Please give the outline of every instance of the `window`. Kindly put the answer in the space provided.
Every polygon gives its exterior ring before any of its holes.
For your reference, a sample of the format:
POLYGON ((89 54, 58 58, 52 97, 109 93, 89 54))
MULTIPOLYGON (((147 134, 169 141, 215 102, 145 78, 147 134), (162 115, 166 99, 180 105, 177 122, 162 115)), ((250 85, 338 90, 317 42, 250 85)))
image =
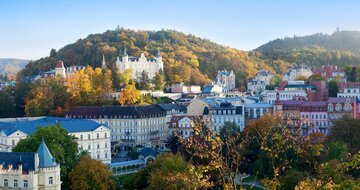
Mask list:
POLYGON ((98 152, 97 157, 97 159, 100 159, 100 154, 98 152))
POLYGON ((83 140, 83 135, 80 135, 80 139, 83 140))
POLYGON ((24 180, 24 184, 23 185, 24 187, 28 187, 28 181, 26 180, 24 180))
POLYGON ((49 177, 49 184, 53 184, 53 177, 49 177))
POLYGON ((14 187, 18 187, 18 180, 14 180, 14 187))
POLYGON ((107 133, 105 133, 105 138, 107 138, 107 133))
POLYGON ((105 143, 105 148, 107 148, 107 143, 105 143))
POLYGON ((15 140, 12 140, 12 146, 15 146, 15 140))
POLYGON ((88 139, 90 139, 90 134, 88 134, 88 139))
POLYGON ((4 179, 4 187, 8 187, 8 180, 6 179, 4 179))
POLYGON ((88 150, 90 150, 91 146, 89 144, 88 146, 88 150))
POLYGON ((105 158, 107 158, 107 151, 105 154, 105 158))
POLYGON ((99 139, 99 133, 97 133, 97 139, 99 139))
POLYGON ((98 145, 97 143, 97 149, 101 148, 100 147, 99 143, 98 145))

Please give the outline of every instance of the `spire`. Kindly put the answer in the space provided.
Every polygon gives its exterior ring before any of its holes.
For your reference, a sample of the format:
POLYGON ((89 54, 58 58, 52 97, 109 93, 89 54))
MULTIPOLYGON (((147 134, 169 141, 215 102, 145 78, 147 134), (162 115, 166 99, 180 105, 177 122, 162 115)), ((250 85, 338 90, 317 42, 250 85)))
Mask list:
POLYGON ((51 154, 43 138, 42 141, 37 151, 39 158, 39 167, 43 168, 48 167, 54 167, 58 164, 55 161, 55 160, 51 154))
POLYGON ((124 48, 123 55, 124 56, 128 56, 127 51, 126 53, 126 48, 124 48))
POLYGON ((102 65, 101 66, 102 69, 106 69, 107 67, 106 68, 106 63, 105 58, 103 53, 102 65))
POLYGON ((159 49, 157 49, 157 52, 156 57, 161 57, 161 55, 159 49))

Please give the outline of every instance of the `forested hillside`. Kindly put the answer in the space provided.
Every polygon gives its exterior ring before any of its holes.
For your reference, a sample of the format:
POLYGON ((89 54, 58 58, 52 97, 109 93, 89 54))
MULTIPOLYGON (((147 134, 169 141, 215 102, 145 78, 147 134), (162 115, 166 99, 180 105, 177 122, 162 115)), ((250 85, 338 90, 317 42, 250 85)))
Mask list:
POLYGON ((282 61, 268 62, 263 60, 255 53, 250 53, 232 48, 226 47, 196 36, 170 30, 152 31, 137 31, 125 29, 118 30, 109 30, 102 34, 93 34, 72 44, 68 45, 56 52, 51 50, 50 56, 33 62, 30 62, 21 74, 27 76, 36 74, 40 71, 46 71, 54 68, 56 60, 64 60, 65 66, 74 65, 89 65, 93 67, 100 66, 103 54, 104 54, 108 64, 114 72, 116 58, 126 48, 128 54, 132 56, 139 56, 142 52, 148 57, 155 56, 158 49, 161 51, 165 67, 165 73, 168 83, 182 82, 194 84, 206 84, 214 77, 219 69, 224 69, 233 70, 237 77, 237 85, 240 86, 244 84, 245 79, 255 74, 260 69, 268 69, 274 72, 284 72, 290 64, 282 61))
POLYGON ((343 67, 347 65, 358 65, 360 62, 360 31, 337 31, 330 35, 321 33, 300 37, 295 36, 291 38, 277 39, 269 42, 254 50, 262 53, 261 59, 282 60, 288 62, 308 65, 314 67, 314 68, 329 64, 343 67))

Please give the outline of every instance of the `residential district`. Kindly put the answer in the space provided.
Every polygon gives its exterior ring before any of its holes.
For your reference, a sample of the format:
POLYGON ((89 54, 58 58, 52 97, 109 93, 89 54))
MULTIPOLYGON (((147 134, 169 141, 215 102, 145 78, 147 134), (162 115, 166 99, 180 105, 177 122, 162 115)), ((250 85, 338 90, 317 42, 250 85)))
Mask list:
MULTIPOLYGON (((327 135, 331 129, 334 120, 346 116, 357 119, 359 115, 360 82, 347 82, 347 77, 344 69, 333 66, 325 65, 315 71, 304 65, 298 65, 286 71, 277 85, 270 88, 271 81, 276 74, 263 69, 247 81, 247 91, 239 92, 236 87, 234 71, 228 70, 219 70, 212 83, 204 86, 193 85, 180 83, 166 86, 164 91, 141 91, 142 95, 149 94, 155 97, 167 97, 173 99, 173 103, 138 106, 82 106, 76 107, 66 113, 64 117, 52 117, 48 116, 38 117, 8 118, 0 119, 0 188, 29 189, 61 189, 60 170, 60 164, 56 162, 43 139, 36 153, 12 152, 13 148, 22 140, 33 134, 39 126, 44 127, 50 125, 58 124, 70 134, 76 137, 79 150, 86 150, 92 159, 99 160, 108 165, 115 176, 125 175, 137 172, 148 164, 156 159, 158 155, 169 151, 169 138, 176 133, 186 140, 193 132, 193 126, 200 121, 205 122, 210 129, 218 133, 227 121, 233 123, 242 131, 245 127, 268 113, 280 113, 286 120, 290 119, 300 126, 302 135, 306 136, 317 131, 327 135), (337 80, 339 89, 336 97, 329 97, 327 81, 337 80), (137 158, 131 159, 127 154, 130 150, 135 150, 139 153, 137 158), (321 76, 326 80, 306 80, 315 74, 321 76)), ((153 78, 159 70, 163 70, 163 64, 160 52, 153 58, 146 58, 142 53, 140 57, 130 57, 124 49, 122 57, 116 59, 116 65, 121 72, 131 68, 133 72, 131 78, 135 81, 143 71, 148 73, 149 78, 153 78)), ((32 82, 44 78, 58 76, 66 77, 85 68, 84 66, 72 66, 65 68, 63 62, 59 61, 54 70, 40 73, 32 78, 32 82)), ((120 98, 120 92, 114 92, 111 96, 115 98, 120 98)), ((13 82, 3 83, 1 87, 15 84, 13 82)), ((106 68, 106 61, 103 57, 102 68, 106 68)))

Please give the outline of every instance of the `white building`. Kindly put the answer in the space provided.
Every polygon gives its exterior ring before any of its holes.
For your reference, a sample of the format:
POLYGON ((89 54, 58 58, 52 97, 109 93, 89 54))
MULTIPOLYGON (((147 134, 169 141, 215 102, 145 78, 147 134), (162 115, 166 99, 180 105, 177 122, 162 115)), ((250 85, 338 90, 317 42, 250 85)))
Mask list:
POLYGON ((92 159, 100 160, 106 163, 111 163, 111 143, 110 139, 111 137, 109 128, 92 120, 68 119, 52 117, 34 117, 32 118, 12 118, 0 119, 0 138, 1 142, 0 147, 0 151, 4 152, 8 152, 12 151, 12 149, 20 140, 25 138, 29 135, 33 134, 38 126, 46 127, 45 126, 58 124, 64 128, 70 135, 77 137, 77 142, 80 150, 84 150, 88 151, 92 159))
POLYGON ((216 78, 213 82, 213 84, 215 84, 221 87, 222 87, 222 91, 225 93, 232 91, 234 88, 235 90, 235 76, 233 72, 233 71, 228 72, 230 71, 222 70, 224 71, 218 71, 217 77, 216 78))
POLYGON ((293 68, 289 69, 286 73, 284 73, 283 77, 285 81, 294 81, 298 76, 302 76, 306 78, 310 77, 313 73, 310 67, 307 67, 303 65, 298 65, 293 68))
POLYGON ((76 108, 66 114, 66 118, 93 119, 97 119, 98 122, 102 124, 107 124, 111 129, 111 142, 118 142, 122 146, 134 146, 139 145, 152 147, 163 146, 167 139, 167 131, 168 127, 166 123, 166 111, 157 105, 150 105, 148 106, 110 106, 106 107, 100 106, 85 106, 76 108))
POLYGON ((276 95, 278 91, 280 99, 281 100, 292 100, 298 98, 296 97, 301 97, 306 99, 307 98, 307 94, 305 90, 271 90, 267 90, 260 94, 264 97, 264 101, 268 103, 274 103, 276 99, 276 95))
POLYGON ((261 93, 262 92, 266 89, 266 86, 270 84, 270 80, 273 76, 273 75, 270 71, 266 70, 261 70, 256 74, 254 78, 250 78, 248 79, 248 83, 247 85, 248 91, 253 92, 257 94, 261 93))
POLYGON ((51 154, 43 139, 36 153, 24 152, 0 152, 0 189, 20 189, 43 190, 61 190, 60 165, 56 163, 56 161, 51 154))
POLYGON ((222 102, 222 103, 210 106, 211 107, 206 107, 204 108, 203 117, 204 119, 214 131, 219 132, 226 122, 234 123, 237 127, 238 126, 241 131, 244 129, 245 125, 245 120, 244 107, 242 106, 234 106, 233 104, 226 102, 222 102))
POLYGON ((175 133, 176 133, 182 137, 184 139, 188 138, 193 131, 194 124, 199 120, 200 120, 201 117, 189 116, 184 115, 182 116, 173 116, 169 124, 169 136, 174 134, 175 133))
POLYGON ((156 74, 158 71, 163 70, 163 66, 162 57, 159 51, 158 52, 156 56, 156 58, 146 58, 144 54, 142 53, 140 57, 136 57, 128 56, 125 49, 121 59, 117 57, 116 65, 121 73, 123 73, 127 70, 130 69, 132 72, 132 79, 134 80, 138 80, 140 75, 144 70, 148 75, 149 79, 153 79, 156 74))
POLYGON ((184 93, 182 94, 191 93, 201 93, 201 86, 197 85, 185 85, 185 84, 181 82, 182 83, 179 83, 171 85, 171 92, 174 93, 184 93))

